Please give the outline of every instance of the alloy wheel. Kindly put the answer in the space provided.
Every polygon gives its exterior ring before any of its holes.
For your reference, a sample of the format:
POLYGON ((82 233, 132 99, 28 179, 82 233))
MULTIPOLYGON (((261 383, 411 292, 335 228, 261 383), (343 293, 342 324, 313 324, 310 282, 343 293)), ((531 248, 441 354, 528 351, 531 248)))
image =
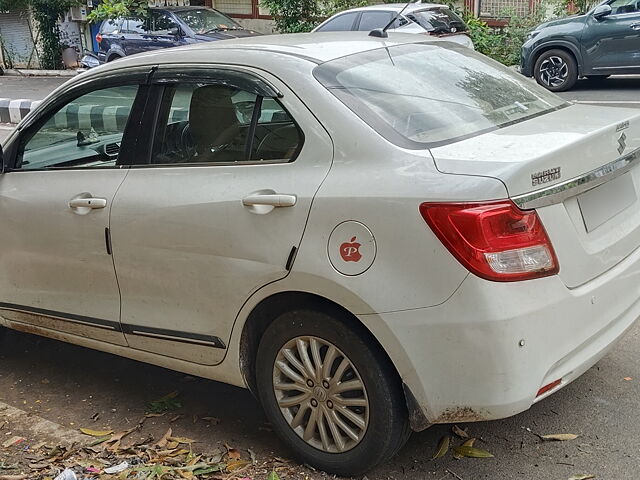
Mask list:
POLYGON ((350 450, 359 444, 365 435, 369 422, 369 402, 365 386, 359 373, 349 358, 339 349, 329 341, 313 336, 302 336, 290 340, 279 350, 273 369, 273 386, 276 399, 281 412, 293 431, 308 444, 322 451, 330 453, 340 453, 350 450))
POLYGON ((543 60, 539 68, 540 79, 546 86, 553 87, 559 87, 566 81, 569 73, 569 68, 565 60, 558 56, 550 56, 543 60))

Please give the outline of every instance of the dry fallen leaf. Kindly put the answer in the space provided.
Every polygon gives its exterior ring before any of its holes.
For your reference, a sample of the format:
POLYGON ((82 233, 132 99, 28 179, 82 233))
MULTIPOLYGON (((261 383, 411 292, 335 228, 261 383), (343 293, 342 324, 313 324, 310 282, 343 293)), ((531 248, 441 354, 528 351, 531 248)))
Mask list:
POLYGON ((167 444, 172 434, 172 430, 170 427, 160 440, 153 445, 155 447, 164 448, 167 444))
POLYGON ((438 448, 438 449, 434 454, 432 458, 433 459, 441 458, 442 457, 446 454, 449 449, 450 442, 450 438, 447 434, 446 436, 442 437, 439 443, 438 448))
POLYGON ((107 435, 113 434, 113 430, 94 430, 85 428, 81 428, 79 429, 83 434, 95 437, 103 437, 107 435))
POLYGON ((548 435, 541 435, 540 438, 544 440, 555 441, 565 441, 577 439, 578 435, 572 434, 550 434, 548 435))
POLYGON ((624 377, 623 380, 627 381, 631 381, 632 379, 632 377, 624 377))
POLYGON ((491 453, 485 450, 469 446, 462 445, 453 449, 459 455, 464 457, 477 458, 490 458, 494 456, 491 453))
POLYGON ((584 475, 575 475, 569 478, 568 480, 587 480, 596 478, 595 475, 591 474, 588 474, 584 475))
POLYGON ((241 452, 233 448, 230 448, 228 451, 228 456, 230 460, 237 460, 241 458, 241 452))
POLYGON ((465 438, 463 439, 469 438, 469 437, 468 433, 464 430, 460 428, 456 425, 453 425, 452 430, 454 434, 461 438, 465 438))

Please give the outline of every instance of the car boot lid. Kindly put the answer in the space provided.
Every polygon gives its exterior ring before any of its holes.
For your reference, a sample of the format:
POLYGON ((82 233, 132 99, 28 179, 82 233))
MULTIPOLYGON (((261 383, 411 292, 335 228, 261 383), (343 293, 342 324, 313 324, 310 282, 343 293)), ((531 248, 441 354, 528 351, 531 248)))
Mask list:
POLYGON ((431 150, 437 167, 442 173, 477 175, 497 178, 505 184, 510 197, 520 196, 579 178, 590 172, 623 158, 640 148, 640 111, 632 109, 583 105, 573 105, 533 119, 431 150))

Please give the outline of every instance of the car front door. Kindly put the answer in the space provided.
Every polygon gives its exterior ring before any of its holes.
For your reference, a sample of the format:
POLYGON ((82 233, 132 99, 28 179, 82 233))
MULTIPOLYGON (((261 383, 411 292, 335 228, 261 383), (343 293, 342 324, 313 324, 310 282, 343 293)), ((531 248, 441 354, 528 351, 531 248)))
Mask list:
POLYGON ((596 20, 592 14, 588 19, 583 35, 582 42, 583 54, 585 58, 586 73, 597 74, 633 73, 640 72, 640 2, 636 0, 615 0, 609 3, 612 9, 611 14, 596 20))
MULTIPOLYGON (((244 302, 258 289, 287 275, 303 233, 313 197, 330 168, 333 149, 327 133, 297 97, 273 77, 277 89, 247 70, 209 69, 181 73, 161 70, 156 74, 153 88, 158 100, 157 119, 146 119, 156 128, 148 148, 144 149, 120 189, 114 204, 111 221, 115 265, 122 296, 122 323, 129 345, 134 348, 208 365, 219 363, 224 356, 233 323, 244 302)), ((265 71, 260 76, 271 78, 265 71)))
POLYGON ((135 136, 126 134, 135 130, 127 124, 135 123, 135 112, 145 89, 140 84, 148 73, 132 76, 121 76, 117 84, 84 85, 81 92, 73 89, 61 94, 15 136, 6 148, 6 168, 0 179, 0 315, 17 329, 55 336, 55 331, 122 345, 127 344, 119 324, 120 298, 109 243, 109 217, 113 199, 128 171, 119 166, 120 152, 126 152, 135 136))
POLYGON ((129 18, 124 21, 123 25, 122 44, 127 55, 137 54, 145 51, 153 49, 152 45, 153 39, 149 31, 149 19, 137 18, 129 18))
POLYGON ((150 20, 151 24, 150 30, 152 49, 168 48, 188 44, 181 29, 169 13, 158 11, 152 11, 150 20))

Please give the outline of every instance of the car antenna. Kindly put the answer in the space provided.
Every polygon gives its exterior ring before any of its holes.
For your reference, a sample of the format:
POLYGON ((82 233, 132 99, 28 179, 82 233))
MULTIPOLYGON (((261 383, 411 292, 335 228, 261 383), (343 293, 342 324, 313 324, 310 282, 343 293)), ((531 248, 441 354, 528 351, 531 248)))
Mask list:
MULTIPOLYGON (((369 32, 369 36, 380 38, 387 38, 388 36, 387 30, 396 20, 406 9, 411 3, 414 3, 412 0, 409 0, 406 4, 392 19, 384 28, 380 29, 375 29, 369 32)), ((415 3, 421 3, 421 0, 417 0, 415 3)))

